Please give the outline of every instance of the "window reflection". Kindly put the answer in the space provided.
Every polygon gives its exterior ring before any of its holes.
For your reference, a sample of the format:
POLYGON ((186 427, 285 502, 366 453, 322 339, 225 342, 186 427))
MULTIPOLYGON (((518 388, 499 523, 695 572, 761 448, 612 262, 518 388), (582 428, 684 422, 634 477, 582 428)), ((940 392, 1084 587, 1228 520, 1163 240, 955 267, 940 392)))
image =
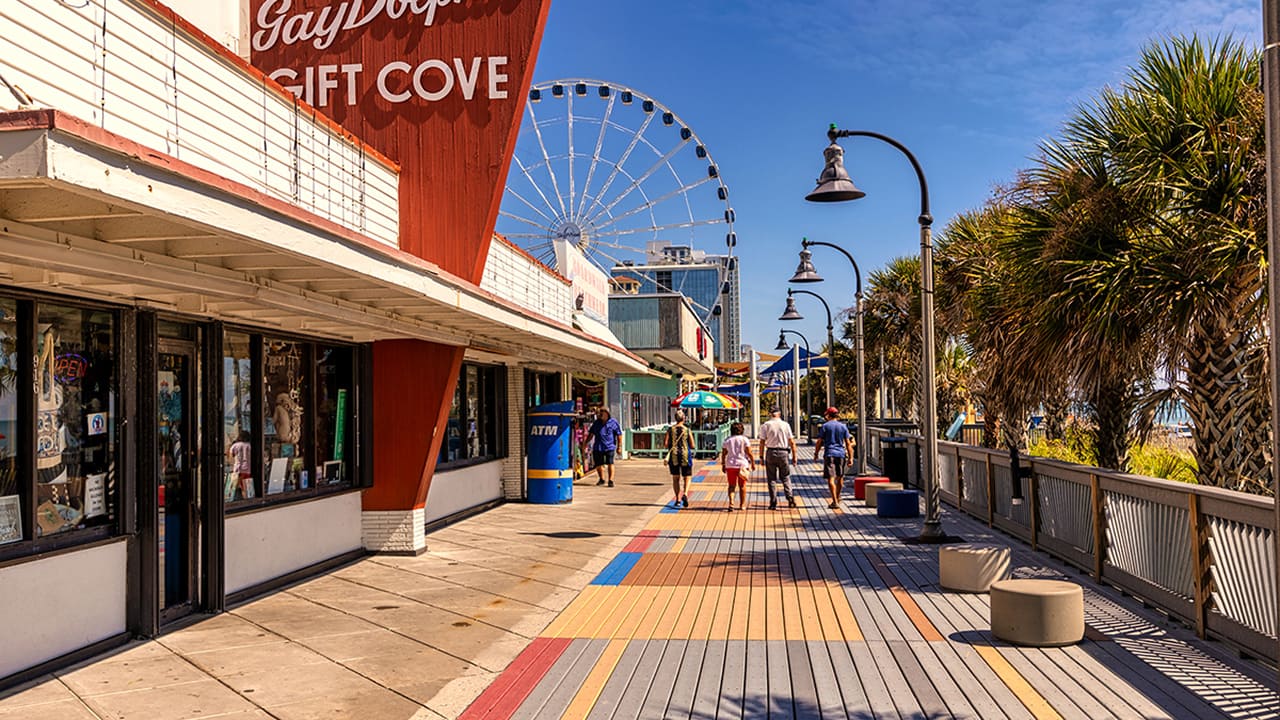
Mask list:
POLYGON ((114 435, 115 431, 114 382, 114 317, 108 312, 43 304, 38 309, 34 386, 36 413, 36 535, 49 536, 88 526, 110 523, 115 513, 114 435))

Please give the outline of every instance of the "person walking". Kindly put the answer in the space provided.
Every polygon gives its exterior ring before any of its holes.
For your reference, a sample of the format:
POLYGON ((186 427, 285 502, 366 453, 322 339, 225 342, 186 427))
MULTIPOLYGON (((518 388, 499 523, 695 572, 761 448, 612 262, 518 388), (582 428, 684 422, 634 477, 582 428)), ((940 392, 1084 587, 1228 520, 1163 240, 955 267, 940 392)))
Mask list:
POLYGON ((780 409, 774 408, 770 414, 771 418, 760 427, 759 451, 764 460, 770 497, 770 510, 776 510, 777 506, 776 484, 780 481, 789 504, 792 508, 797 506, 792 490, 790 479, 790 464, 797 461, 797 448, 790 426, 780 418, 780 409))
POLYGON ((821 426, 819 436, 814 449, 815 455, 823 452, 823 477, 827 481, 831 497, 829 508, 838 508, 843 488, 843 480, 848 461, 852 454, 851 435, 846 424, 838 420, 838 408, 828 407, 824 414, 826 422, 821 426))
POLYGON ((611 415, 609 409, 601 407, 598 413, 597 417, 588 430, 587 443, 592 444, 592 458, 598 477, 597 486, 606 485, 606 467, 608 487, 614 487, 614 466, 618 440, 623 435, 620 425, 611 415))
POLYGON ((744 425, 740 422, 733 422, 730 428, 730 435, 725 441, 721 454, 721 464, 728 482, 728 507, 731 512, 734 508, 733 499, 735 486, 739 497, 738 510, 745 510, 745 493, 746 475, 743 470, 749 472, 754 471, 755 461, 750 449, 750 443, 744 434, 744 425))
POLYGON ((673 507, 688 507, 687 489, 692 473, 694 443, 692 431, 685 424, 685 412, 678 409, 675 413, 675 424, 668 429, 664 442, 667 452, 667 461, 672 480, 674 496, 673 507))

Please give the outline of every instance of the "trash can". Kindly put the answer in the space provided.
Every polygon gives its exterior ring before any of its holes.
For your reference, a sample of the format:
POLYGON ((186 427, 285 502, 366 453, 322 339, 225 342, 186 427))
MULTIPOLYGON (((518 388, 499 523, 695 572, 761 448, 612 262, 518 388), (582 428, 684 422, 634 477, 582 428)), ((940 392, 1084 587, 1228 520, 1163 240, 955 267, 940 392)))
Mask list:
POLYGON ((571 423, 576 414, 573 400, 536 406, 529 413, 530 426, 528 439, 527 500, 532 503, 545 504, 569 503, 572 499, 573 477, 571 423))
POLYGON ((908 453, 907 438, 891 436, 880 439, 883 469, 883 474, 893 482, 901 483, 904 488, 908 486, 908 453))

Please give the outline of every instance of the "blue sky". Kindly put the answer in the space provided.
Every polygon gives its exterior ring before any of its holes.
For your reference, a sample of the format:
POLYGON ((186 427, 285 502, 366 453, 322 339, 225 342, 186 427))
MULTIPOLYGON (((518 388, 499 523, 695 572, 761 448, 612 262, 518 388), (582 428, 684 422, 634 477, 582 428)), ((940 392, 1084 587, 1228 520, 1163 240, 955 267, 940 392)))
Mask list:
MULTIPOLYGON (((534 81, 587 76, 631 86, 657 99, 681 116, 707 145, 731 191, 743 273, 743 341, 770 351, 776 343, 786 289, 802 236, 841 244, 856 256, 865 276, 894 256, 918 253, 918 187, 908 162, 891 147, 866 139, 845 139, 846 165, 868 198, 853 203, 818 205, 803 200, 821 169, 827 123, 886 133, 906 144, 918 156, 930 183, 935 232, 957 213, 980 205, 995 185, 1008 181, 1035 153, 1038 141, 1054 132, 1074 106, 1123 76, 1146 42, 1167 33, 1231 34, 1257 44, 1261 37, 1260 3, 1256 0, 1085 0, 1053 3, 994 0, 970 3, 916 0, 891 3, 746 0, 698 3, 671 1, 553 0, 534 81)), ((805 287, 823 295, 834 308, 852 305, 852 269, 833 251, 816 248, 815 259, 827 282, 805 287)), ((823 309, 810 297, 797 298, 806 321, 786 324, 819 345, 825 335, 823 309)))

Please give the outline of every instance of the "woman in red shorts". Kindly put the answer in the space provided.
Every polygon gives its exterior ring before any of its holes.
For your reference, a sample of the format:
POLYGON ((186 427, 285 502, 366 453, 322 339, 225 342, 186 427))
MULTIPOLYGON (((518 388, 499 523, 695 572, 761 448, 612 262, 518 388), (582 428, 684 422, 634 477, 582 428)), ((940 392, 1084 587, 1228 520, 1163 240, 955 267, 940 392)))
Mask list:
POLYGON ((728 507, 731 512, 734 508, 733 503, 733 495, 736 486, 739 499, 738 510, 745 510, 745 486, 747 474, 742 470, 754 471, 754 459, 751 452, 749 440, 744 434, 744 425, 740 422, 734 422, 730 429, 730 435, 725 441, 721 454, 721 464, 728 481, 728 507))

